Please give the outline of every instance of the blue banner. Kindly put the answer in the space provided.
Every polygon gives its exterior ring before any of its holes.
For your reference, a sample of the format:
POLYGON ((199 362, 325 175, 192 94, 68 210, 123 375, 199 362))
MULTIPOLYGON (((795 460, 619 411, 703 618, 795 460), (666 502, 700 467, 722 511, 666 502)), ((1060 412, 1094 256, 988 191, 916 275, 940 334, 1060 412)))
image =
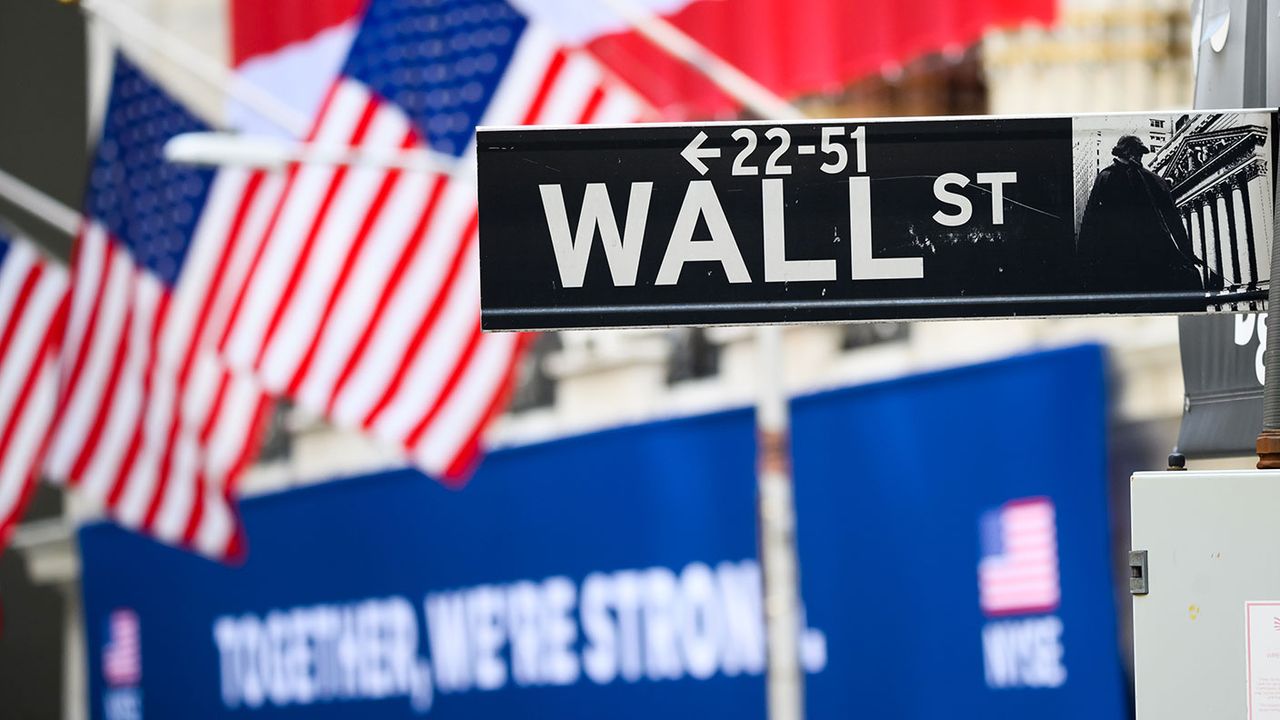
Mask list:
MULTIPOLYGON (((622 428, 493 452, 466 489, 455 493, 407 469, 306 487, 243 502, 250 560, 240 568, 218 566, 103 523, 80 531, 92 717, 106 720, 157 718, 545 718, 764 717, 764 641, 757 556, 752 413, 740 410, 622 428)), ((803 397, 793 401, 795 477, 804 620, 799 652, 807 674, 807 713, 812 718, 1087 717, 1108 720, 1127 716, 1117 647, 1105 483, 1105 393, 1102 349, 1089 345, 803 397)))

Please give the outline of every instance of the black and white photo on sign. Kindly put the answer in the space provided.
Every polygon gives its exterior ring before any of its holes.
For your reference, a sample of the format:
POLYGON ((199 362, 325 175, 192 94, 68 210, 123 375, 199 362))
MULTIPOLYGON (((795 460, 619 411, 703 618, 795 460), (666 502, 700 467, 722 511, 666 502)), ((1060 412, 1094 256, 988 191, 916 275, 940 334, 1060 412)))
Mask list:
POLYGON ((1269 174, 1269 114, 1238 113, 1122 115, 1075 118, 1073 146, 1076 246, 1082 281, 1092 292, 1167 291, 1203 291, 1212 295, 1264 290, 1269 280, 1272 203, 1269 174))

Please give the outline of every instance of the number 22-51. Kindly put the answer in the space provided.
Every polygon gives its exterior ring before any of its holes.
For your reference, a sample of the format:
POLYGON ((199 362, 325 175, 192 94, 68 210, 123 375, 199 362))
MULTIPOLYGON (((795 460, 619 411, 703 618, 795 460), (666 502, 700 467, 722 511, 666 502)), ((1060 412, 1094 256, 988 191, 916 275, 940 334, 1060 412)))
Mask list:
MULTIPOLYGON (((821 127, 821 141, 818 149, 828 158, 819 168, 826 174, 838 174, 845 170, 849 162, 849 151, 843 141, 846 137, 854 140, 855 172, 866 173, 866 144, 865 126, 860 126, 846 135, 844 126, 821 127)), ((791 175, 792 166, 784 162, 785 156, 792 147, 791 135, 784 127, 773 127, 764 132, 765 139, 775 144, 764 165, 764 175, 791 175)), ((732 138, 742 145, 734 159, 731 171, 734 176, 754 176, 760 174, 760 168, 749 163, 752 155, 758 149, 759 141, 756 131, 750 128, 741 128, 733 132, 732 138)), ((798 154, 809 155, 814 153, 813 145, 800 145, 798 154)))

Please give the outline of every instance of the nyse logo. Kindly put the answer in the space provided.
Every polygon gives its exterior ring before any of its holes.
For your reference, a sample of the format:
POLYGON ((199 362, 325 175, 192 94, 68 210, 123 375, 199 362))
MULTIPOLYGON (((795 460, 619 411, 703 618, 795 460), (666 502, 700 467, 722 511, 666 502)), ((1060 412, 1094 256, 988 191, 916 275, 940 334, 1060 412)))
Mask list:
POLYGON ((104 696, 104 713, 107 720, 139 720, 143 717, 141 702, 141 691, 137 688, 115 688, 107 690, 104 696))
POLYGON ((979 519, 980 559, 978 565, 979 607, 989 619, 981 631, 986 684, 993 689, 1020 688, 1055 688, 1065 684, 1067 672, 1063 663, 1062 622, 1055 614, 1061 600, 1055 505, 1045 496, 1012 500, 982 514, 979 519))
POLYGON ((106 720, 142 720, 142 698, 140 685, 142 674, 140 633, 140 623, 137 613, 127 607, 113 610, 108 618, 106 633, 102 649, 102 666, 103 680, 106 687, 103 696, 103 709, 106 720))
POLYGON ((1033 688, 1055 688, 1065 684, 1067 673, 1063 664, 1062 623, 1058 616, 1050 616, 992 622, 983 627, 982 636, 986 684, 993 689, 1022 687, 1033 688))

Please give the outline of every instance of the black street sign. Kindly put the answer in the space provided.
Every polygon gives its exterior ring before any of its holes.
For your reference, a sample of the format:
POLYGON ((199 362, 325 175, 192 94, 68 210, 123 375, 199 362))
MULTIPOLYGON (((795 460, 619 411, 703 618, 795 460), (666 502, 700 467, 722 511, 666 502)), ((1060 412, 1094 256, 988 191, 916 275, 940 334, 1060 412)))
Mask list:
POLYGON ((478 134, 482 324, 488 330, 776 323, 1101 314, 1192 313, 1244 307, 1264 297, 1269 275, 1276 114, 1272 111, 1223 111, 1211 113, 1153 113, 1064 117, 727 123, 547 129, 481 129, 478 134))

